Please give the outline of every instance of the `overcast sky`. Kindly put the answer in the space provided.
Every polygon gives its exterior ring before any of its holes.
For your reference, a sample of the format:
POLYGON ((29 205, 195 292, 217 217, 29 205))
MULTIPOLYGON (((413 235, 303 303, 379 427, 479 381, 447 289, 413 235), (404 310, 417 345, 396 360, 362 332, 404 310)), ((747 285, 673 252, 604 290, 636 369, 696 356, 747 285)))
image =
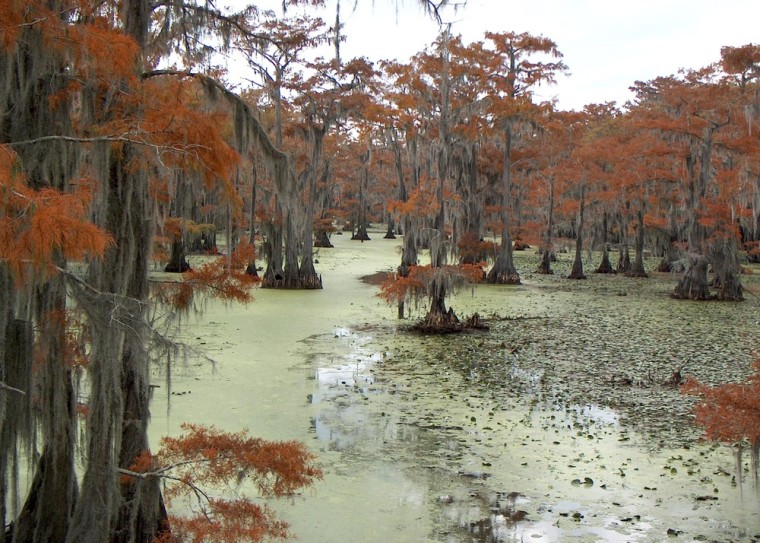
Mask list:
MULTIPOLYGON (((543 98, 557 97, 562 109, 579 109, 588 103, 615 101, 621 104, 631 97, 628 88, 637 80, 647 80, 676 73, 680 68, 698 68, 718 60, 721 46, 760 43, 760 0, 468 0, 467 5, 454 13, 451 9, 444 12, 444 21, 452 23, 452 33, 462 35, 465 42, 482 40, 486 31, 514 31, 546 36, 556 42, 571 72, 570 76, 561 78, 556 86, 542 88, 543 98)), ((431 43, 441 30, 434 21, 422 12, 414 0, 387 0, 358 0, 356 10, 352 10, 355 0, 342 0, 342 14, 347 40, 342 49, 342 57, 365 56, 373 60, 390 58, 404 61, 431 43)), ((334 0, 328 0, 329 8, 320 15, 331 25, 334 20, 334 0)), ((260 0, 256 5, 281 5, 281 0, 260 0)))

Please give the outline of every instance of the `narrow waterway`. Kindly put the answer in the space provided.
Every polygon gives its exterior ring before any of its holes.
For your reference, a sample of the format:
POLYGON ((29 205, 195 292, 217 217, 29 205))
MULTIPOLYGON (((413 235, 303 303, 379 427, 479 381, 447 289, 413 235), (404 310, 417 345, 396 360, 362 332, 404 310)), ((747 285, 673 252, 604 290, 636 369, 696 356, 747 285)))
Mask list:
MULTIPOLYGON (((171 385, 155 389, 152 437, 178 434, 181 422, 208 424, 233 432, 244 428, 265 439, 301 439, 317 456, 326 476, 309 491, 275 506, 301 542, 318 542, 657 541, 677 536, 679 541, 750 541, 760 533, 760 502, 751 481, 737 481, 734 454, 729 447, 698 444, 677 391, 660 386, 661 376, 705 340, 705 332, 675 331, 671 342, 656 336, 673 307, 661 285, 653 288, 648 306, 637 303, 643 287, 613 278, 588 283, 577 293, 560 278, 544 279, 525 274, 523 287, 480 287, 460 294, 452 303, 461 316, 477 311, 490 320, 491 331, 457 337, 420 337, 401 330, 394 310, 375 297, 378 288, 361 282, 360 277, 396 267, 399 243, 376 234, 365 244, 334 235, 335 248, 319 250, 317 269, 323 274, 324 291, 256 291, 255 301, 246 306, 209 303, 202 314, 185 322, 180 339, 203 350, 217 363, 192 358, 172 366, 171 385), (642 322, 623 333, 613 317, 642 322), (655 359, 664 359, 664 365, 646 365, 655 359), (577 325, 590 332, 581 338, 577 325), (609 322, 595 317, 609 313, 609 322)), ((718 346, 705 344, 703 350, 715 349, 733 358, 724 371, 741 374, 752 360, 748 345, 757 337, 755 321, 728 326, 724 310, 735 320, 758 310, 754 302, 727 310, 716 305, 696 311, 685 327, 723 327, 734 339, 718 346)), ((156 370, 156 382, 166 382, 161 370, 156 370)))

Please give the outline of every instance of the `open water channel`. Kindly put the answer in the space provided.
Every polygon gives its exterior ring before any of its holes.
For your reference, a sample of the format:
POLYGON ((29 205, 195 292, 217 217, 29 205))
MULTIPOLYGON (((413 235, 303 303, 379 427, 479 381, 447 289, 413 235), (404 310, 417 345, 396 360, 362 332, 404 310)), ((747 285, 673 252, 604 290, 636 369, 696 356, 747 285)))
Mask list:
POLYGON ((664 384, 676 369, 713 383, 746 378, 760 339, 760 306, 754 294, 741 304, 675 302, 667 298, 676 278, 633 279, 590 275, 586 282, 568 281, 559 274, 551 277, 533 275, 538 256, 525 253, 518 262, 524 285, 513 287, 476 286, 450 301, 460 316, 478 311, 489 323, 490 331, 443 337, 414 335, 404 329, 413 321, 397 321, 396 310, 376 298, 377 287, 360 280, 363 276, 394 269, 399 260, 399 241, 385 240, 376 232, 372 241, 363 243, 333 235, 334 249, 319 250, 317 269, 323 276, 323 291, 257 290, 251 305, 208 304, 202 313, 185 321, 180 339, 203 350, 215 363, 192 358, 172 366, 170 380, 158 369, 152 421, 152 437, 178 434, 183 421, 212 425, 231 432, 247 428, 251 434, 269 439, 303 441, 318 456, 325 478, 303 494, 273 505, 301 542, 312 543, 635 541, 760 541, 760 502, 748 459, 738 471, 733 447, 699 443, 699 431, 690 425, 690 400, 664 384))

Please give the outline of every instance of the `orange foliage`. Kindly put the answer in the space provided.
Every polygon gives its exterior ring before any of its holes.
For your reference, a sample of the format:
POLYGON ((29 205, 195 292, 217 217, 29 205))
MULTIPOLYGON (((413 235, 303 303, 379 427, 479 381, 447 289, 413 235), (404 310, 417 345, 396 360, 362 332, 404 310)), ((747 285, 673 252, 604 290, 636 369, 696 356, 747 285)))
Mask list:
POLYGON ((21 31, 22 25, 24 21, 22 4, 15 0, 0 0, 0 44, 6 51, 11 49, 15 44, 21 31))
POLYGON ((420 292, 424 287, 423 281, 415 277, 414 270, 420 266, 411 266, 409 275, 405 277, 396 273, 391 275, 381 284, 380 291, 377 295, 389 304, 396 304, 402 302, 409 297, 410 293, 420 292))
POLYGON ((480 259, 482 255, 494 255, 496 251, 496 245, 493 241, 479 240, 472 232, 467 232, 461 236, 458 243, 459 255, 462 260, 466 262, 470 262, 476 259, 480 259))
POLYGON ((697 424, 705 428, 706 437, 711 440, 733 443, 745 440, 754 445, 760 443, 760 361, 754 363, 755 372, 746 383, 730 383, 714 387, 689 379, 680 391, 685 393, 699 396, 700 400, 694 408, 697 424))
POLYGON ((289 535, 287 523, 277 520, 273 512, 267 508, 255 504, 245 499, 228 500, 222 499, 210 499, 205 514, 197 514, 190 518, 171 517, 172 533, 159 541, 169 543, 191 542, 196 543, 222 543, 255 542, 274 539, 286 540, 289 535))
POLYGON ((139 48, 132 38, 114 29, 110 21, 100 17, 93 17, 88 24, 70 25, 66 27, 66 34, 57 39, 78 45, 74 50, 76 57, 72 59, 81 70, 80 77, 84 78, 94 78, 102 81, 109 82, 113 80, 115 75, 119 77, 133 77, 137 63, 139 48))
POLYGON ((58 257, 74 260, 102 256, 111 242, 111 237, 88 221, 88 209, 91 199, 88 180, 82 180, 76 192, 64 193, 51 189, 33 190, 26 185, 26 179, 18 171, 18 164, 15 153, 0 145, 0 259, 11 272, 17 281, 21 282, 31 279, 30 273, 37 279, 48 277, 56 271, 55 262, 58 257))
POLYGON ((396 273, 391 275, 380 285, 380 292, 376 295, 390 304, 395 304, 407 299, 418 300, 428 295, 428 289, 435 279, 444 276, 454 282, 459 282, 479 283, 483 278, 483 271, 485 263, 471 264, 450 265, 435 267, 428 265, 420 265, 410 266, 408 276, 404 277, 396 273))
POLYGON ((131 477, 152 475, 165 478, 167 482, 166 495, 169 500, 189 494, 199 499, 199 509, 191 517, 171 517, 171 535, 161 540, 172 543, 187 542, 212 542, 216 543, 255 542, 276 538, 283 539, 289 536, 287 524, 276 519, 274 513, 264 506, 259 506, 246 497, 227 499, 215 498, 200 486, 225 487, 225 493, 229 494, 231 486, 238 486, 246 479, 251 481, 259 495, 266 497, 279 497, 290 495, 311 485, 322 477, 322 471, 314 465, 315 458, 301 443, 293 441, 275 442, 249 437, 246 431, 235 433, 224 432, 213 427, 183 424, 184 434, 176 438, 163 438, 161 449, 155 457, 145 452, 138 457, 125 475, 131 477))
POLYGON ((200 292, 207 293, 222 300, 246 303, 252 300, 251 289, 260 281, 260 277, 247 274, 245 270, 248 264, 253 260, 254 252, 253 246, 247 243, 241 243, 227 260, 223 255, 197 268, 183 273, 183 281, 177 285, 176 289, 169 299, 169 303, 177 309, 188 309, 195 295, 200 292))

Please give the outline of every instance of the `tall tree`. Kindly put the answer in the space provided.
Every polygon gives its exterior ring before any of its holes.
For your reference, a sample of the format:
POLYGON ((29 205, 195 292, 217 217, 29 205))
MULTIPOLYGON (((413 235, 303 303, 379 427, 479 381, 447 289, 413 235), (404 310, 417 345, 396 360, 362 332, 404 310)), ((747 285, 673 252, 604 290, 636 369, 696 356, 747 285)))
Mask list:
POLYGON ((485 35, 493 55, 486 66, 485 79, 491 86, 488 93, 490 104, 488 112, 495 127, 500 128, 503 159, 499 192, 501 196, 501 224, 500 249, 494 265, 488 273, 487 282, 502 284, 516 284, 520 282, 520 277, 514 265, 512 253, 512 239, 510 231, 511 213, 513 206, 512 152, 518 124, 529 122, 531 116, 537 109, 533 101, 533 88, 541 84, 554 83, 556 75, 568 69, 561 60, 562 56, 555 42, 547 38, 526 33, 518 34, 514 32, 492 33, 488 31, 485 35), (547 56, 558 60, 547 62, 535 60, 535 56, 547 56))
MULTIPOLYGON (((11 252, 2 255, 3 278, 14 274, 17 283, 3 282, 3 345, 12 345, 13 367, 33 367, 21 348, 30 341, 25 326, 6 324, 36 321, 43 332, 45 364, 40 377, 40 426, 45 432, 45 444, 25 503, 13 518, 5 539, 14 542, 61 541, 78 542, 151 542, 169 530, 158 476, 120 480, 118 476, 148 450, 150 339, 156 336, 146 320, 150 293, 148 275, 155 220, 154 181, 165 180, 175 168, 198 176, 234 197, 234 170, 240 156, 234 148, 246 141, 261 148, 268 165, 283 172, 283 157, 270 142, 250 109, 212 77, 192 70, 215 45, 228 46, 223 38, 234 32, 250 33, 254 7, 237 14, 222 13, 204 4, 173 2, 157 4, 133 0, 118 3, 4 2, 0 22, 3 39, 3 87, 0 93, 3 121, 0 134, 1 167, 7 194, 2 203, 2 236, 11 252), (81 483, 77 483, 73 457, 75 419, 70 374, 71 356, 86 353, 85 428, 81 483), (66 344, 65 326, 69 300, 86 315, 81 324, 83 346, 66 344), (181 70, 153 69, 170 52, 185 62, 181 70), (26 125, 14 112, 24 110, 48 123, 26 125), (7 302, 39 285, 39 297, 24 295, 28 303, 11 305, 7 302), (83 260, 84 275, 67 271, 68 259, 83 260), (188 99, 190 88, 204 90, 202 101, 188 99), (225 112, 207 106, 221 96, 225 112), (52 182, 53 187, 30 192, 34 188, 52 182), (228 122, 233 113, 238 123, 228 122)), ((3 419, 3 436, 13 436, 13 442, 3 440, 2 465, 25 436, 9 427, 3 419)), ((32 386, 22 388, 2 386, 3 401, 8 390, 18 395, 10 412, 32 395, 32 386)), ((4 492, 7 470, 0 475, 4 492)))

